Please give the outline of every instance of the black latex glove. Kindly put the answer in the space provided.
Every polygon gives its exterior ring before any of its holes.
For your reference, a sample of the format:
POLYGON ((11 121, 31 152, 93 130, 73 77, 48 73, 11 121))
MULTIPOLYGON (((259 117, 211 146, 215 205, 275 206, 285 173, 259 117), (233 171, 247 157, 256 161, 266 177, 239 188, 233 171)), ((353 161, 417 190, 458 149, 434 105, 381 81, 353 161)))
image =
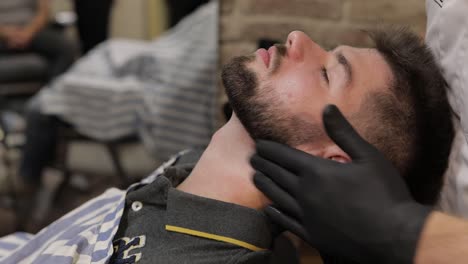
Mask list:
POLYGON ((351 157, 352 162, 346 164, 320 158, 275 142, 265 141, 257 141, 257 153, 252 158, 251 162, 256 171, 254 178, 255 185, 272 200, 275 207, 266 208, 267 213, 273 221, 298 235, 322 252, 334 256, 341 257, 362 263, 412 263, 420 233, 431 208, 420 205, 413 200, 402 178, 392 164, 374 147, 361 138, 343 116, 336 106, 330 105, 324 109, 323 120, 328 136, 351 157))

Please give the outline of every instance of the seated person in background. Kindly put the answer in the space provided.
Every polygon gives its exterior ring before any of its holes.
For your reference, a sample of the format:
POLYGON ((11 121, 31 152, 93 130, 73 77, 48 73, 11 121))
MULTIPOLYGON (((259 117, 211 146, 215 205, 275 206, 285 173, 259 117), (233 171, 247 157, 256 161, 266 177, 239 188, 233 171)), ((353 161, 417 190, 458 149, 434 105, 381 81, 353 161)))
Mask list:
POLYGON ((36 53, 42 56, 48 61, 49 65, 48 79, 50 80, 64 72, 71 64, 74 58, 74 54, 72 46, 61 33, 47 28, 49 7, 49 0, 2 0, 0 3, 0 56, 7 54, 12 54, 25 52, 36 53))
POLYGON ((26 112, 27 125, 26 132, 26 142, 22 152, 19 173, 18 194, 28 200, 34 200, 34 195, 40 187, 43 169, 55 160, 57 142, 60 137, 59 128, 66 124, 88 138, 107 142, 137 136, 153 159, 159 164, 175 153, 187 148, 207 146, 217 124, 217 83, 216 79, 217 61, 217 1, 211 1, 187 16, 165 34, 151 41, 123 39, 111 39, 99 45, 82 57, 65 73, 31 99, 26 112))
POLYGON ((81 44, 81 54, 85 54, 100 43, 104 41, 108 38, 109 24, 113 2, 113 0, 101 0, 97 1, 93 0, 74 0, 74 9, 77 16, 77 28, 81 44))
MULTIPOLYGON (((443 78, 431 54, 417 36, 404 29, 372 33, 377 49, 365 49, 341 46, 332 51, 325 51, 303 33, 297 31, 290 33, 284 45, 277 45, 268 50, 259 50, 253 55, 235 58, 223 68, 222 79, 235 114, 213 137, 209 145, 200 158, 184 156, 172 160, 149 177, 125 192, 114 189, 89 202, 57 221, 34 237, 22 236, 23 244, 13 253, 4 255, 2 261, 11 262, 66 263, 77 261, 103 263, 110 259, 112 263, 267 263, 272 235, 269 222, 261 211, 270 202, 253 185, 249 158, 254 151, 253 138, 273 139, 324 158, 348 163, 351 159, 326 136, 320 116, 325 104, 336 104, 351 121, 356 129, 388 157, 405 177, 412 192, 417 200, 426 204, 434 204, 438 197, 451 146, 453 131, 443 78), (431 163, 430 171, 425 165, 431 163)), ((3 238, 2 245, 14 240, 18 243, 18 236, 3 238)))

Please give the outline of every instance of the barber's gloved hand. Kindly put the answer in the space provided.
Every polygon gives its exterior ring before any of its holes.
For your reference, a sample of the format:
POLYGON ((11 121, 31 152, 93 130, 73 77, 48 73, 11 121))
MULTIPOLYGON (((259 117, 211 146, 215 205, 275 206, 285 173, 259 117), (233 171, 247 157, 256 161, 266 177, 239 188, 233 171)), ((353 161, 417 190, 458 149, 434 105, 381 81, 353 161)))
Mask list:
POLYGON ((274 207, 269 207, 265 210, 273 221, 298 235, 325 254, 345 258, 361 263, 412 263, 419 237, 426 219, 432 209, 416 203, 410 194, 402 178, 394 167, 377 149, 361 138, 343 116, 336 106, 330 105, 324 109, 323 120, 327 133, 332 140, 351 157, 352 163, 341 163, 316 157, 278 143, 267 141, 257 141, 257 153, 252 157, 251 162, 256 171, 254 181, 257 187, 273 201, 274 207))

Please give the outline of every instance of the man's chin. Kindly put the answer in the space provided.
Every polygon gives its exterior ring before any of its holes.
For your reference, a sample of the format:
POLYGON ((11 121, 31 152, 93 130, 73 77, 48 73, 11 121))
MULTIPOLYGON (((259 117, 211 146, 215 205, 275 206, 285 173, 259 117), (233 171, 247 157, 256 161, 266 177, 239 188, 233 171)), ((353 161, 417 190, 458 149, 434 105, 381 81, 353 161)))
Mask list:
POLYGON ((223 66, 221 75, 223 84, 225 88, 226 93, 230 101, 235 100, 235 98, 239 98, 239 100, 247 99, 255 95, 255 90, 258 84, 258 79, 256 75, 252 70, 247 67, 247 64, 253 59, 248 56, 242 56, 240 57, 233 58, 230 62, 223 66))

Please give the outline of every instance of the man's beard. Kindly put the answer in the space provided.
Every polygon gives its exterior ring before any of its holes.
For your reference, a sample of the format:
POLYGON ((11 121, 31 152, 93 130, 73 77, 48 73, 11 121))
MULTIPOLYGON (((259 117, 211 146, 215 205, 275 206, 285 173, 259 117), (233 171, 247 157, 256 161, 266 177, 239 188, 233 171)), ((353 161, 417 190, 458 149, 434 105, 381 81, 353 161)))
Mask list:
POLYGON ((259 93, 258 84, 258 78, 255 73, 247 68, 247 64, 255 60, 255 56, 242 56, 234 58, 222 68, 222 79, 230 104, 237 116, 252 138, 264 138, 265 129, 269 127, 264 125, 265 121, 262 113, 267 113, 267 107, 265 104, 257 102, 259 93))
MULTIPOLYGON (((253 139, 262 139, 271 140, 292 146, 296 146, 308 142, 320 132, 320 128, 315 124, 306 121, 300 117, 289 114, 287 109, 282 102, 280 102, 272 87, 266 86, 260 89, 258 77, 252 70, 248 69, 247 64, 255 60, 255 56, 241 56, 233 59, 222 68, 222 80, 231 106, 239 119, 247 131, 253 139)), ((273 62, 274 67, 279 67, 280 61, 277 60, 273 62)))

